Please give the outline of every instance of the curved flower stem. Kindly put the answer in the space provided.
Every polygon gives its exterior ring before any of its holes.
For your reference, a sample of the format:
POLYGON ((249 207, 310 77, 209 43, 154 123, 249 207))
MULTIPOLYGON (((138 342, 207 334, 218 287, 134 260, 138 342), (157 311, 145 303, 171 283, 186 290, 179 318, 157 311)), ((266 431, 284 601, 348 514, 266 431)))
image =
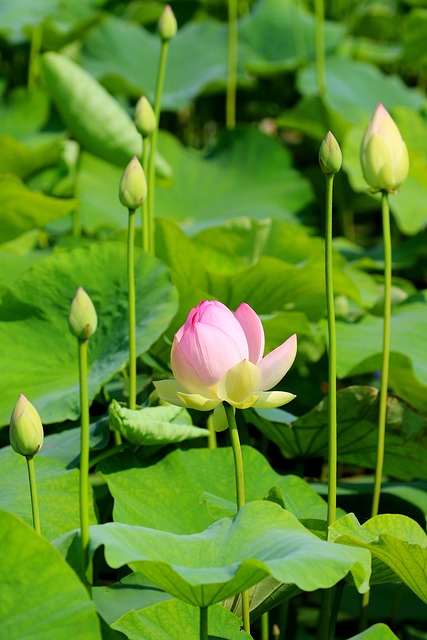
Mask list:
POLYGON ((136 322, 135 299, 134 255, 134 233, 135 213, 135 209, 129 209, 128 232, 128 244, 127 248, 128 258, 127 262, 128 280, 128 309, 129 331, 129 409, 136 409, 136 322))
POLYGON ((208 640, 208 607, 200 607, 200 640, 208 640))
MULTIPOLYGON (((326 174, 325 229, 325 265, 326 299, 328 322, 328 354, 329 358, 328 377, 328 500, 327 523, 328 527, 336 520, 337 453, 337 411, 336 368, 336 336, 333 279, 332 246, 332 210, 334 174, 326 174)), ((332 603, 332 593, 330 589, 322 591, 322 602, 319 625, 319 639, 328 640, 330 633, 330 622, 332 603)))
POLYGON ((161 100, 165 74, 167 57, 169 45, 169 40, 162 41, 158 73, 157 78, 154 106, 154 111, 156 119, 156 126, 151 137, 150 151, 148 163, 148 206, 149 234, 149 253, 155 255, 154 222, 155 177, 155 157, 157 145, 157 140, 160 120, 161 100))
MULTIPOLYGON (((387 191, 382 191, 382 214, 384 257, 384 295, 383 318, 383 346, 379 408, 377 451, 371 514, 371 518, 378 515, 382 480, 384 457, 388 385, 389 371, 390 333, 391 301, 392 263, 392 256, 389 203, 387 191)), ((368 608, 370 596, 369 590, 363 595, 360 627, 361 631, 368 627, 368 608)))
MULTIPOLYGON (((142 241, 142 247, 145 252, 149 253, 150 249, 150 238, 151 234, 150 227, 149 208, 148 195, 142 203, 141 214, 142 214, 141 221, 142 225, 141 229, 142 241)), ((142 167, 146 176, 148 175, 149 165, 149 151, 151 142, 149 140, 149 136, 145 136, 143 139, 143 144, 142 167)))
MULTIPOLYGON (((245 502, 244 475, 242 453, 238 430, 233 407, 225 401, 223 405, 226 413, 230 436, 231 444, 233 452, 235 472, 237 507, 239 511, 244 506, 245 502)), ((250 619, 249 596, 249 591, 245 590, 242 594, 242 606, 243 630, 250 634, 250 619)))
POLYGON ((324 0, 315 0, 316 29, 315 34, 315 56, 316 70, 318 93, 321 98, 326 94, 326 79, 325 64, 324 41, 324 0))
POLYGON ((226 127, 230 129, 234 129, 236 122, 236 93, 237 71, 238 28, 238 11, 237 0, 228 0, 228 60, 226 102, 226 127))
POLYGON ((85 579, 88 562, 89 534, 88 497, 89 454, 89 421, 88 384, 87 362, 88 340, 79 340, 79 381, 80 393, 81 427, 80 466, 79 470, 80 476, 79 486, 80 508, 80 515, 82 570, 83 581, 85 579))
POLYGON ((41 535, 40 519, 38 501, 35 472, 34 456, 26 456, 28 474, 29 480, 31 503, 32 509, 33 527, 35 531, 38 535, 41 535))

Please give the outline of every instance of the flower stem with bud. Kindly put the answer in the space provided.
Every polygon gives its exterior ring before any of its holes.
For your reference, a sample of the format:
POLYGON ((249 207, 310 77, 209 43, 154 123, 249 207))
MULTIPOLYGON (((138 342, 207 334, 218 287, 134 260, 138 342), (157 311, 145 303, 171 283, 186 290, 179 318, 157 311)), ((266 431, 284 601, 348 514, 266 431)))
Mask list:
POLYGON ((384 252, 384 298, 383 321, 383 346, 379 410, 378 436, 373 497, 371 513, 372 517, 378 515, 384 459, 385 433, 386 425, 387 397, 389 370, 390 334, 391 298, 392 264, 392 257, 389 204, 387 191, 382 191, 382 217, 384 252))
POLYGON ((69 314, 68 322, 71 333, 78 339, 79 383, 81 423, 80 453, 79 486, 80 524, 81 559, 82 579, 87 584, 86 572, 88 565, 89 531, 88 493, 89 489, 89 431, 90 427, 88 389, 88 373, 87 358, 89 339, 96 331, 98 321, 96 311, 91 299, 81 286, 79 287, 72 301, 69 314))
POLYGON ((40 517, 39 513, 38 498, 37 492, 35 471, 34 456, 26 456, 27 467, 29 480, 30 491, 32 511, 33 527, 35 531, 39 535, 41 535, 40 517))
MULTIPOLYGON (((333 278, 332 232, 333 228, 332 210, 333 198, 333 183, 335 174, 340 170, 342 163, 342 156, 340 148, 333 134, 329 131, 321 144, 319 152, 319 161, 320 167, 326 179, 325 216, 325 267, 326 301, 328 324, 328 458, 328 501, 327 524, 329 528, 336 518, 337 466, 337 396, 336 373, 336 335, 333 278)), ((332 604, 332 591, 329 589, 322 592, 322 604, 319 625, 319 636, 321 640, 328 640, 330 633, 330 615, 332 604)))
MULTIPOLYGON (((142 135, 143 145, 142 166, 144 173, 148 175, 149 165, 149 152, 152 141, 152 137, 153 133, 156 128, 156 118, 150 103, 144 95, 137 102, 135 114, 135 122, 137 130, 142 135)), ((148 198, 145 198, 142 204, 142 249, 148 253, 150 252, 151 223, 149 215, 148 202, 148 198)))
POLYGON ((129 333, 129 409, 136 409, 136 375, 137 371, 136 362, 136 314, 135 291, 134 262, 134 233, 135 209, 129 209, 128 232, 128 257, 127 261, 128 281, 128 311, 129 333))
POLYGON ((10 420, 9 437, 12 448, 17 453, 25 457, 27 462, 33 522, 33 527, 37 534, 41 534, 40 520, 36 484, 34 457, 42 447, 44 436, 43 427, 38 413, 34 406, 30 403, 24 395, 21 393, 15 405, 10 420))
POLYGON ((127 266, 128 286, 129 354, 129 409, 136 409, 136 321, 135 298, 134 252, 134 239, 135 213, 137 209, 145 201, 147 194, 147 184, 144 171, 137 158, 134 156, 127 166, 120 183, 119 196, 121 202, 128 210, 127 266))
POLYGON ((89 415, 87 361, 88 339, 78 339, 79 368, 79 387, 80 391, 81 425, 80 460, 79 478, 80 516, 81 542, 82 570, 83 579, 85 582, 86 571, 88 564, 89 532, 88 497, 89 483, 88 479, 89 473, 89 415))
POLYGON ((170 40, 176 35, 177 25, 175 17, 169 5, 166 5, 158 24, 158 31, 161 38, 161 51, 155 92, 154 109, 156 124, 151 137, 150 154, 148 164, 148 212, 150 233, 149 244, 149 253, 155 255, 154 206, 155 194, 154 190, 155 184, 155 157, 157 146, 157 141, 160 119, 162 93, 163 89, 167 58, 170 40))

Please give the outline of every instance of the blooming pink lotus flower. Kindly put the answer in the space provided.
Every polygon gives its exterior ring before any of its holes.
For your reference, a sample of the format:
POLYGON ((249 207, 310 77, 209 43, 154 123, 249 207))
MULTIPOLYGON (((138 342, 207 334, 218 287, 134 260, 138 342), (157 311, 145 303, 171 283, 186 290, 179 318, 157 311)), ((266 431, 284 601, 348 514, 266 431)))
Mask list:
POLYGON ((295 334, 263 358, 265 342, 264 332, 260 319, 248 304, 242 303, 234 314, 223 304, 216 301, 201 301, 197 307, 191 310, 185 323, 175 334, 171 354, 171 366, 175 379, 154 382, 160 398, 173 404, 200 410, 211 410, 226 402, 236 408, 244 409, 249 407, 270 408, 282 406, 296 397, 291 393, 279 391, 267 391, 278 383, 293 364, 296 355, 297 343, 295 334))

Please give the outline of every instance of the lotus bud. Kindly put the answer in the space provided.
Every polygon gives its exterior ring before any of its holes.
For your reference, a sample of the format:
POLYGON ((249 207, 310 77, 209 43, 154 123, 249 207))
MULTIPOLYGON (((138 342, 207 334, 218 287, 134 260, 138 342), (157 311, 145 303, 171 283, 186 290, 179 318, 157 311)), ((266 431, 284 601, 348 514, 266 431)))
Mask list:
POLYGON ((21 455, 33 457, 42 448, 44 434, 42 425, 39 414, 35 408, 22 393, 16 403, 13 410, 10 421, 9 436, 11 445, 14 450, 21 455))
POLYGON ((90 297, 82 287, 79 287, 72 301, 68 318, 68 322, 71 333, 80 340, 88 340, 96 331, 98 322, 96 310, 90 297))
POLYGON ((327 175, 336 174, 341 169, 342 161, 342 155, 340 147, 334 135, 329 131, 322 142, 319 151, 319 162, 322 172, 327 175))
POLYGON ((144 138, 150 136, 154 131, 156 127, 156 117, 153 109, 150 103, 144 95, 138 101, 136 105, 135 116, 135 121, 136 127, 138 131, 144 138))
POLYGON ((160 18, 158 24, 158 31, 160 36, 163 41, 168 41, 172 39, 176 34, 177 30, 177 22, 174 14, 170 6, 166 5, 160 18))
POLYGON ((147 184, 144 171, 138 159, 134 156, 127 166, 120 181, 119 197, 121 204, 131 210, 136 210, 142 203, 146 197, 147 193, 147 184))
POLYGON ((379 104, 376 109, 363 138, 361 149, 361 165, 364 178, 373 189, 390 192, 395 191, 407 177, 409 165, 408 151, 397 126, 383 105, 379 104))

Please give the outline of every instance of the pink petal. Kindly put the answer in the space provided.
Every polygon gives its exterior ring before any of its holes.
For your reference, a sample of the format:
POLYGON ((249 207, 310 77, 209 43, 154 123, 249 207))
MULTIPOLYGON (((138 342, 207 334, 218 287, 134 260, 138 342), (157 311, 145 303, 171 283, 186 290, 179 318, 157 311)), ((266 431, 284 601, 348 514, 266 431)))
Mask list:
POLYGON ((246 340, 239 346, 227 333, 214 326, 198 323, 184 332, 180 341, 174 339, 171 355, 171 362, 172 370, 176 379, 188 392, 211 396, 210 388, 215 386, 224 375, 226 371, 242 360, 248 358, 248 352, 246 340))
POLYGON ((263 356, 265 344, 265 339, 263 327, 258 316, 248 304, 242 303, 236 311, 234 315, 242 327, 247 340, 249 351, 249 359, 252 363, 257 364, 263 356))
POLYGON ((284 376, 290 368, 295 360, 297 349, 297 338, 295 333, 290 338, 263 358, 257 365, 261 372, 261 379, 257 391, 265 391, 274 387, 284 376))

